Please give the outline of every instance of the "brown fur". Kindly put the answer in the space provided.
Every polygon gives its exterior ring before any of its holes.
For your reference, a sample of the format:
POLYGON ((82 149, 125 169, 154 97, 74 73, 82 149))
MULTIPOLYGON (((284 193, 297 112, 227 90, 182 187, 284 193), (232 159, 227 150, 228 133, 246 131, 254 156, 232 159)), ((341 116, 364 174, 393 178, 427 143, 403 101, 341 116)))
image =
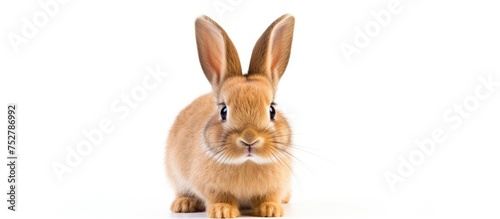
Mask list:
POLYGON ((289 15, 284 15, 274 22, 264 33, 261 39, 266 39, 266 43, 257 43, 254 52, 265 53, 264 60, 258 60, 254 53, 250 66, 272 63, 267 67, 263 67, 257 72, 251 72, 247 75, 241 75, 241 68, 236 50, 224 30, 212 20, 205 16, 197 19, 196 28, 198 50, 203 71, 212 85, 213 92, 199 97, 183 110, 181 111, 171 129, 167 142, 166 159, 167 175, 178 195, 170 207, 173 212, 193 212, 207 210, 208 216, 218 218, 229 218, 239 216, 239 207, 251 207, 256 216, 283 216, 284 212, 281 203, 287 203, 290 198, 291 158, 290 150, 291 132, 286 120, 278 111, 274 120, 271 120, 269 110, 273 102, 277 84, 286 67, 290 53, 294 19, 289 15), (228 109, 227 120, 221 120, 220 111, 225 105, 228 109), (246 157, 250 152, 251 147, 251 158, 246 157))

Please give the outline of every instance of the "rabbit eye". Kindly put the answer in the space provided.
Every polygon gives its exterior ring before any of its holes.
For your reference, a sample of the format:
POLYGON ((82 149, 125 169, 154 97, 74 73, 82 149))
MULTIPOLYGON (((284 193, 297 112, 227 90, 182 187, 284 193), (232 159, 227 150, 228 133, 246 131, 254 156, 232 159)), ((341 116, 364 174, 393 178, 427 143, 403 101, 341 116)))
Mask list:
POLYGON ((227 114, 227 108, 228 107, 224 106, 221 111, 220 113, 221 117, 222 120, 226 120, 227 114))
POLYGON ((273 106, 270 106, 269 112, 270 110, 270 116, 271 120, 274 120, 275 118, 276 112, 273 106))

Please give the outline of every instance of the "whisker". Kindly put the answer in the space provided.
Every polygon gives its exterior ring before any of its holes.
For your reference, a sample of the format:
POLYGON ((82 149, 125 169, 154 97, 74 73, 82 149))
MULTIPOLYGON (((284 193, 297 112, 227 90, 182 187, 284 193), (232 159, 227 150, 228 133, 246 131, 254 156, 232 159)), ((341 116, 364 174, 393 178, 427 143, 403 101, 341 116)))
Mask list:
MULTIPOLYGON (((300 179, 293 170, 291 166, 286 162, 284 157, 282 157, 280 152, 276 149, 275 148, 271 148, 273 152, 274 153, 270 153, 279 161, 280 164, 285 164, 286 166, 286 170, 292 177, 297 183, 298 187, 299 185, 299 190, 302 191, 302 185, 301 187, 302 181, 301 183, 300 179)), ((293 164, 293 160, 291 160, 292 162, 293 164)))
POLYGON ((320 179, 320 178, 316 173, 311 170, 312 168, 308 165, 300 160, 300 159, 290 152, 284 149, 278 148, 274 148, 287 155, 292 159, 292 162, 296 164, 300 164, 299 166, 303 167, 304 168, 312 174, 317 178, 320 179))
POLYGON ((283 142, 275 141, 271 141, 271 142, 279 145, 283 145, 289 147, 293 148, 291 149, 296 149, 299 151, 304 152, 308 154, 316 157, 328 163, 333 165, 337 166, 339 165, 335 163, 325 157, 320 155, 314 152, 319 152, 319 153, 323 152, 323 151, 316 149, 311 148, 302 146, 295 144, 292 143, 290 144, 283 142))
POLYGON ((207 153, 207 152, 212 151, 216 149, 217 149, 227 146, 225 145, 229 145, 225 143, 226 144, 218 145, 220 146, 210 147, 204 150, 193 158, 196 159, 200 156, 207 153))
POLYGON ((223 153, 226 149, 224 148, 223 150, 222 148, 218 154, 218 156, 214 162, 214 166, 216 164, 218 164, 218 166, 215 172, 218 173, 220 169, 224 163, 224 161, 222 160, 224 160, 226 156, 225 157, 225 153, 223 153))

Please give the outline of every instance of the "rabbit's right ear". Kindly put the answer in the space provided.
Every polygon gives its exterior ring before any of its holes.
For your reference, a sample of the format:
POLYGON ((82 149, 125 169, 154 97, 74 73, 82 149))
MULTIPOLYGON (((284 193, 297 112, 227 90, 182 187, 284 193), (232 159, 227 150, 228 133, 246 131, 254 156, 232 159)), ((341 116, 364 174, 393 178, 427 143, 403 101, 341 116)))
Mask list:
POLYGON ((200 63, 205 75, 211 84, 214 91, 217 92, 220 85, 226 78, 233 76, 241 76, 242 74, 241 66, 238 54, 232 42, 224 30, 214 21, 207 16, 202 16, 197 18, 195 24, 196 39, 200 63))
POLYGON ((249 75, 256 74, 267 76, 270 80, 274 88, 276 89, 277 85, 287 66, 290 56, 293 37, 294 26, 295 20, 293 16, 289 14, 285 14, 272 23, 257 41, 252 54, 248 73, 249 75))

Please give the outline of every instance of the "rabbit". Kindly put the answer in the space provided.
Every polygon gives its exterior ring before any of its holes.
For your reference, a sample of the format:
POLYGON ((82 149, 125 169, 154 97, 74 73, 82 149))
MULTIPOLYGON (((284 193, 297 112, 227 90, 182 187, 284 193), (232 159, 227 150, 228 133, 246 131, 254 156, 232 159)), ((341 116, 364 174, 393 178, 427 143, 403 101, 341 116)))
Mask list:
POLYGON ((270 217, 277 217, 285 215, 282 203, 287 203, 290 197, 292 162, 292 133, 286 118, 276 109, 274 101, 278 83, 286 68, 290 57, 295 19, 292 15, 286 14, 274 21, 257 41, 252 53, 248 74, 243 74, 237 52, 232 42, 224 30, 215 22, 207 16, 198 17, 195 22, 196 41, 199 59, 202 69, 212 88, 212 92, 199 97, 180 112, 171 128, 166 144, 166 170, 169 181, 175 189, 176 197, 171 206, 171 212, 178 213, 206 211, 210 218, 228 218, 239 217, 241 209, 251 209, 255 216, 270 217))

